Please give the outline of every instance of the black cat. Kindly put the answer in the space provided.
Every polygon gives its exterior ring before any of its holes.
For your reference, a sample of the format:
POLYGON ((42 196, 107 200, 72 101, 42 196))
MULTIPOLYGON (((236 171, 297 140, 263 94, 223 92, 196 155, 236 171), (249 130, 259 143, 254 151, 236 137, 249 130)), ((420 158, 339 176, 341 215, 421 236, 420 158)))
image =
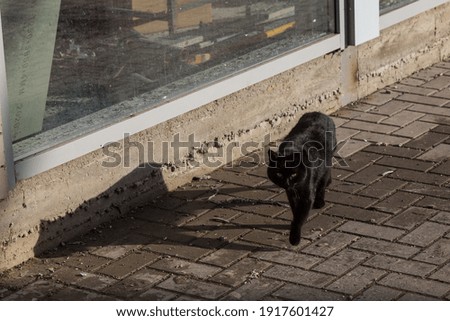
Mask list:
POLYGON ((301 238, 301 228, 308 216, 311 208, 322 208, 325 204, 324 198, 325 194, 325 189, 331 182, 331 169, 334 150, 336 146, 336 134, 335 125, 332 119, 324 114, 317 112, 305 113, 280 145, 277 153, 269 149, 269 164, 267 173, 270 180, 277 185, 285 189, 293 214, 289 240, 292 245, 298 245, 301 238))

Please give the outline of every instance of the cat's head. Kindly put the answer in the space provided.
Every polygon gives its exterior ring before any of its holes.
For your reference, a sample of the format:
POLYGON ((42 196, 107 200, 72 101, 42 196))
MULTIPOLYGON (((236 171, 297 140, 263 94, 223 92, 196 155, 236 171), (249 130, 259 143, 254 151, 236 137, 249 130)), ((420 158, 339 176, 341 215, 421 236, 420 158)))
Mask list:
POLYGON ((304 170, 302 164, 302 154, 293 148, 291 147, 285 147, 277 152, 269 149, 268 154, 269 159, 268 166, 267 174, 269 179, 275 184, 285 189, 292 187, 299 182, 304 175, 303 174, 304 170))

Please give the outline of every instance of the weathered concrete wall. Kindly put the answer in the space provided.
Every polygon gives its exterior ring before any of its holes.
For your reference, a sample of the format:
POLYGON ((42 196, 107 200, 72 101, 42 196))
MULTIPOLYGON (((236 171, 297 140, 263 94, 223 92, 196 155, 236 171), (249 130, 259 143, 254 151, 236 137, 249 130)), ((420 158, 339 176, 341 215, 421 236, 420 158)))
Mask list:
MULTIPOLYGON (((260 148, 266 134, 270 133, 272 141, 285 135, 304 112, 318 110, 329 113, 378 89, 395 82, 450 55, 449 37, 450 33, 450 5, 445 5, 383 31, 379 38, 357 47, 353 47, 322 57, 255 85, 135 135, 130 138, 130 142, 138 142, 143 146, 140 154, 138 146, 130 145, 130 166, 105 167, 102 163, 112 161, 101 149, 32 178, 19 182, 6 200, 0 201, 0 270, 8 268, 77 234, 87 231, 100 223, 126 213, 128 208, 151 201, 155 197, 214 169, 203 164, 192 168, 189 163, 202 160, 204 150, 223 151, 232 142, 236 143, 253 142, 260 148), (199 148, 181 150, 184 162, 174 162, 172 148, 167 159, 162 159, 164 142, 172 142, 178 132, 182 141, 188 141, 189 134, 195 134, 195 141, 208 143, 199 148), (137 168, 140 164, 149 162, 160 163, 160 168, 137 168), (148 156, 148 142, 153 142, 153 158, 148 156)), ((122 141, 119 146, 108 151, 124 154, 124 145, 122 141)), ((234 157, 242 155, 237 147, 231 152, 234 157)), ((224 163, 233 159, 216 158, 224 163)))

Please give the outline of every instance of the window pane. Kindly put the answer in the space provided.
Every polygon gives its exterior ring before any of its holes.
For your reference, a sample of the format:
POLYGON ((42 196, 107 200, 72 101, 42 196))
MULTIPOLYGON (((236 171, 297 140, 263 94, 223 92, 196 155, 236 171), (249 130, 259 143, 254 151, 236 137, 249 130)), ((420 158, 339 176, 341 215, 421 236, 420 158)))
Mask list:
POLYGON ((179 96, 271 58, 309 43, 335 31, 335 17, 334 0, 283 0, 273 1, 239 0, 49 0, 0 0, 5 40, 9 94, 16 154, 23 154, 38 146, 47 146, 82 135, 179 96))
POLYGON ((414 2, 418 1, 416 0, 380 0, 380 13, 383 14, 401 7, 411 3, 414 2))

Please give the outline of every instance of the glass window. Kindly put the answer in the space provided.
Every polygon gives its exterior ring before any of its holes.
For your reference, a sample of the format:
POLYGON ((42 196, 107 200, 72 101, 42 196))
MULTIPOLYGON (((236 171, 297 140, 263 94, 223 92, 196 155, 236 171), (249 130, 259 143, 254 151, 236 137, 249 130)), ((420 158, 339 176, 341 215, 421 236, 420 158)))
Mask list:
POLYGON ((414 2, 418 1, 416 0, 380 0, 380 14, 383 14, 401 7, 411 3, 414 2))
POLYGON ((0 0, 4 36, 12 129, 16 156, 47 147, 87 133, 145 110, 242 70, 335 32, 335 0, 281 0, 275 1, 241 0, 35 0, 0 0))

